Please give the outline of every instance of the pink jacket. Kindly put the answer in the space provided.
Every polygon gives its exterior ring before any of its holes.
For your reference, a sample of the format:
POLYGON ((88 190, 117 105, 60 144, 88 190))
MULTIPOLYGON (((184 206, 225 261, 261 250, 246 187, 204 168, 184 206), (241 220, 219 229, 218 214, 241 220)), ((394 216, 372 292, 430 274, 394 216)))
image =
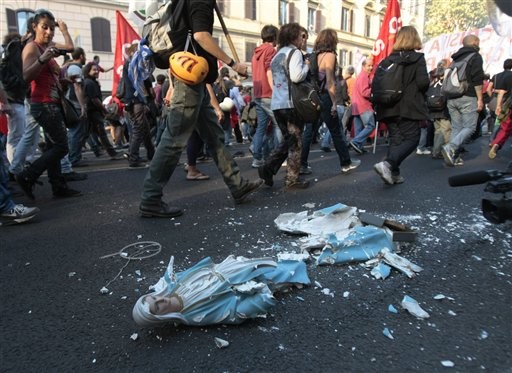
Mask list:
POLYGON ((352 115, 359 115, 366 111, 374 111, 370 100, 371 94, 371 84, 370 75, 363 70, 358 76, 356 80, 352 95, 352 115))

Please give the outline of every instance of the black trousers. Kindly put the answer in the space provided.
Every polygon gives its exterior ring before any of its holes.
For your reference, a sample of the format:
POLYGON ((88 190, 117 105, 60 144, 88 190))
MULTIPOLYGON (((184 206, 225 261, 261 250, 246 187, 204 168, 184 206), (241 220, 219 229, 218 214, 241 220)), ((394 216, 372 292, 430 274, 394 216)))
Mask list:
POLYGON ((418 145, 420 137, 420 120, 413 120, 401 118, 389 118, 383 121, 388 125, 389 139, 389 144, 387 156, 385 160, 391 165, 391 170, 393 175, 400 175, 400 165, 411 153, 415 151, 418 145))

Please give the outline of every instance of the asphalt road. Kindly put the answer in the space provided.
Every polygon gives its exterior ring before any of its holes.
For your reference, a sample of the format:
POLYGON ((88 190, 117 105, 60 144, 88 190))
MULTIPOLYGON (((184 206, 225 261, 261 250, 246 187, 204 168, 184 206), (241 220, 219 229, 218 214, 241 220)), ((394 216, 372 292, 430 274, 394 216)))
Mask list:
MULTIPOLYGON (((336 154, 319 152, 315 146, 310 158, 314 183, 307 191, 285 192, 280 187, 285 172, 276 175, 276 187, 258 189, 247 204, 235 206, 213 163, 199 164, 201 170, 213 177, 208 181, 186 181, 184 172, 179 168, 164 191, 168 200, 184 208, 186 213, 178 219, 142 219, 136 213, 145 170, 128 170, 127 162, 91 158, 89 167, 79 171, 88 172, 88 180, 71 184, 84 193, 84 197, 53 201, 48 183, 35 191, 41 213, 32 224, 0 228, 0 268, 1 298, 0 371, 7 372, 51 371, 56 372, 84 371, 105 372, 157 371, 180 372, 435 372, 447 370, 462 372, 512 372, 512 295, 511 276, 512 256, 512 222, 494 226, 481 217, 480 206, 484 185, 450 188, 446 178, 470 170, 504 169, 512 157, 510 145, 493 161, 487 159, 487 137, 469 145, 465 167, 450 168, 426 156, 413 155, 403 164, 404 185, 385 186, 371 167, 385 155, 386 146, 379 146, 376 154, 361 155, 362 167, 348 175, 340 175, 336 154), (162 275, 170 257, 174 254, 176 270, 184 270, 208 255, 218 263, 231 254, 250 257, 275 256, 278 251, 294 251, 297 238, 279 232, 272 222, 280 213, 319 209, 340 202, 382 217, 405 222, 420 232, 415 244, 401 244, 401 255, 425 269, 413 280, 394 270, 387 280, 374 279, 368 270, 356 264, 318 267, 312 262, 307 264, 312 286, 277 295, 278 304, 267 317, 235 326, 140 328, 131 319, 132 304, 162 275), (154 241, 161 244, 161 252, 148 259, 129 261, 117 255, 100 259, 138 241, 154 241), (399 307, 404 295, 413 296, 430 315, 430 319, 418 320, 399 307), (223 350, 215 346, 215 336, 230 342, 223 350), (385 327, 392 331, 393 341, 382 334, 385 327), (387 311, 390 303, 398 309, 398 315, 387 311), (434 299, 439 293, 453 299, 434 299), (104 295, 99 291, 104 285, 110 291, 104 295)), ((250 168, 251 158, 245 145, 234 148, 247 154, 237 160, 245 176, 257 177, 256 170, 250 168)))

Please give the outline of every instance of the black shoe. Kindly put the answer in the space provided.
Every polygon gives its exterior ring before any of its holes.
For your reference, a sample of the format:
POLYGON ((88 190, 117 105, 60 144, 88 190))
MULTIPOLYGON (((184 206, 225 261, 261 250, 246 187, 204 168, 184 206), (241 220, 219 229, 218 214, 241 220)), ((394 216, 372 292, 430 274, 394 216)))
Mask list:
POLYGON ((75 197, 82 196, 81 192, 70 188, 66 186, 67 187, 57 187, 53 189, 53 194, 54 198, 62 198, 75 197))
POLYGON ((145 168, 147 167, 146 163, 145 163, 141 161, 133 161, 135 162, 130 161, 129 164, 129 168, 132 169, 136 169, 145 168))
POLYGON ((358 145, 351 141, 349 143, 349 147, 353 150, 357 152, 359 154, 363 154, 364 152, 365 151, 358 146, 358 145))
POLYGON ((82 181, 88 178, 88 175, 84 173, 78 173, 73 171, 69 173, 63 173, 62 175, 65 181, 82 181))
POLYGON ((144 204, 142 201, 139 206, 139 213, 142 217, 146 217, 150 218, 153 217, 170 218, 177 217, 183 214, 183 212, 179 207, 168 206, 165 202, 161 201, 160 204, 144 204))
POLYGON ((16 175, 16 180, 20 187, 23 191, 30 199, 34 200, 35 198, 34 194, 33 193, 34 186, 36 183, 40 185, 43 183, 39 181, 35 181, 35 182, 31 180, 27 177, 21 174, 17 174, 19 175, 16 175))
POLYGON ((309 180, 295 180, 297 181, 286 182, 285 185, 285 189, 288 190, 304 189, 308 188, 310 183, 309 180))
POLYGON ((260 187, 263 182, 263 180, 259 179, 258 180, 250 182, 248 182, 240 189, 232 194, 234 198, 235 204, 239 204, 243 203, 248 196, 253 192, 260 187))
POLYGON ((118 160, 123 159, 124 155, 120 152, 112 151, 114 152, 110 152, 109 155, 111 160, 118 160))
POLYGON ((72 163, 72 167, 75 168, 86 167, 90 165, 86 163, 81 160, 79 161, 78 161, 74 163, 72 163))
POLYGON ((321 149, 322 151, 327 153, 330 152, 331 152, 331 151, 330 147, 321 147, 321 149))
POLYGON ((263 165, 258 168, 258 172, 260 179, 262 179, 266 185, 271 187, 274 184, 273 179, 273 175, 271 171, 263 165))

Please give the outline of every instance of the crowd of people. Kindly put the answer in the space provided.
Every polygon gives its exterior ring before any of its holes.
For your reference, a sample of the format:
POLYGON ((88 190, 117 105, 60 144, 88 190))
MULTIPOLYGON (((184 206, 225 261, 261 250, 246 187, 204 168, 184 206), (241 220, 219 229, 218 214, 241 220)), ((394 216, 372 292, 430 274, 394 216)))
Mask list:
POLYGON ((7 115, 8 129, 1 139, 5 146, 1 170, 0 211, 3 221, 20 223, 29 220, 39 211, 36 207, 27 207, 13 202, 8 179, 15 181, 29 198, 35 199, 35 189, 41 175, 46 171, 55 198, 78 197, 82 192, 68 187, 68 182, 86 179, 87 175, 73 170, 86 164, 81 153, 88 147, 98 158, 106 152, 112 160, 126 159, 130 168, 148 168, 143 184, 139 212, 142 217, 175 217, 182 214, 182 210, 163 201, 163 190, 178 165, 182 151, 186 148, 187 162, 185 166, 187 180, 209 180, 209 176, 198 170, 198 158, 214 160, 236 203, 241 203, 262 184, 272 187, 278 170, 286 164, 285 190, 305 189, 310 183, 306 176, 314 172, 307 161, 312 142, 319 140, 321 151, 331 152, 331 143, 338 156, 341 175, 359 168, 361 161, 350 154, 364 155, 369 142, 376 133, 376 124, 388 133, 388 155, 373 168, 386 184, 395 185, 406 181, 401 172, 401 164, 412 153, 443 159, 447 166, 461 166, 465 143, 480 135, 484 122, 491 133, 488 157, 493 160, 512 133, 510 110, 512 78, 512 59, 504 60, 504 71, 489 79, 484 73, 478 37, 472 34, 465 37, 461 49, 452 56, 453 62, 469 57, 466 71, 468 87, 461 97, 449 98, 444 96, 442 86, 448 63, 444 60, 434 71, 428 72, 420 38, 414 26, 403 26, 398 33, 389 60, 403 66, 403 95, 399 101, 390 105, 376 104, 372 99, 372 80, 375 68, 373 58, 366 58, 357 77, 353 66, 338 66, 336 50, 339 41, 335 30, 325 29, 318 33, 311 53, 307 52, 308 31, 296 22, 279 27, 268 25, 261 30, 261 45, 255 49, 252 59, 252 89, 243 86, 241 78, 247 77, 248 65, 234 61, 213 39, 213 6, 207 2, 191 0, 188 19, 192 42, 198 55, 207 59, 209 69, 205 79, 197 85, 188 85, 169 74, 149 77, 139 84, 130 79, 130 64, 139 44, 127 45, 123 70, 123 83, 114 95, 104 100, 99 80, 100 74, 111 71, 100 66, 98 57, 88 63, 83 48, 74 45, 64 22, 47 10, 38 10, 30 20, 27 35, 9 34, 4 40, 5 50, 16 42, 20 53, 18 66, 21 83, 14 89, 4 81, 0 88, 1 111, 7 115), (317 123, 306 123, 294 108, 290 93, 290 84, 299 84, 309 77, 317 83, 320 102, 320 115, 317 123), (251 181, 243 177, 230 148, 235 143, 249 143, 253 157, 252 166, 258 170, 259 179, 251 181), (70 101, 79 115, 78 124, 67 126, 61 103, 63 96, 70 101), (56 27, 62 34, 64 43, 53 42, 56 27), (63 52, 72 56, 61 65, 56 60, 63 52), (140 155, 141 144, 146 149, 146 159, 140 155), (35 156, 38 145, 42 150, 39 156, 35 156), (218 71, 217 61, 225 65, 218 71))

